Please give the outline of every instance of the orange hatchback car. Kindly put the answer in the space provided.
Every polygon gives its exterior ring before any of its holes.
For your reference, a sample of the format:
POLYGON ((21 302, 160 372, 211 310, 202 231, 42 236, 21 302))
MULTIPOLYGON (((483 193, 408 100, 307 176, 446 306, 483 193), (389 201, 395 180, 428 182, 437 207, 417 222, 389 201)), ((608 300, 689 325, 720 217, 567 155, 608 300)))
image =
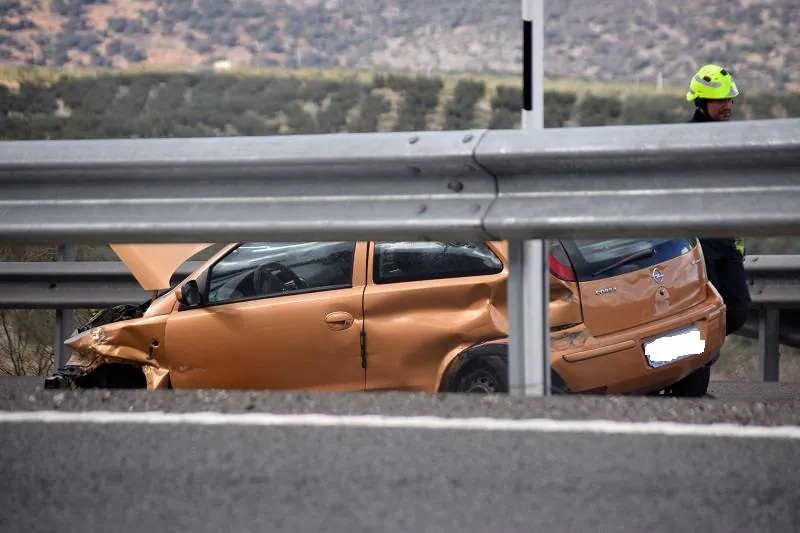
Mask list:
MULTIPOLYGON (((507 392, 507 248, 505 242, 357 242, 251 242, 226 245, 174 288, 169 289, 169 279, 181 263, 208 245, 126 245, 113 247, 145 289, 163 289, 142 306, 120 306, 98 313, 65 343, 73 349, 67 364, 47 380, 47 387, 103 387, 259 389, 347 391, 364 390, 409 390, 438 392, 507 392)), ((725 307, 714 287, 708 282, 697 239, 654 239, 560 240, 549 242, 552 393, 704 395, 708 385, 711 364, 725 337, 725 307)))

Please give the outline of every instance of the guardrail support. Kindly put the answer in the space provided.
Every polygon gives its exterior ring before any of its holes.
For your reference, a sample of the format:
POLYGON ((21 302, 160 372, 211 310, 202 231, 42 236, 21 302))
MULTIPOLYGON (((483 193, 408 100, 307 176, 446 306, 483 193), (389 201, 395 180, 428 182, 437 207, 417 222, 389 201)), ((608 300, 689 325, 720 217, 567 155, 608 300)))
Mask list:
MULTIPOLYGON (((64 342, 74 329, 74 310, 70 309, 56 309, 55 320, 55 332, 53 348, 54 363, 54 369, 58 369, 66 363, 67 357, 67 349, 64 342)), ((73 245, 59 245, 57 249, 56 261, 75 261, 77 257, 77 248, 73 245)))
POLYGON ((762 381, 775 382, 779 382, 779 364, 780 354, 779 350, 780 318, 780 310, 775 308, 767 307, 759 310, 759 330, 758 343, 759 349, 758 370, 762 381))
POLYGON ((509 255, 508 296, 509 346, 509 394, 516 396, 546 396, 550 394, 549 317, 549 270, 546 259, 545 242, 540 240, 528 241, 513 240, 508 243, 509 255))
MULTIPOLYGON (((509 318, 509 394, 524 396, 546 396, 550 394, 549 305, 549 270, 546 259, 546 244, 544 240, 515 240, 509 242, 509 318)), ((544 129, 543 98, 543 0, 523 0, 522 8, 524 64, 523 73, 523 105, 521 119, 522 130, 530 131, 544 129)))

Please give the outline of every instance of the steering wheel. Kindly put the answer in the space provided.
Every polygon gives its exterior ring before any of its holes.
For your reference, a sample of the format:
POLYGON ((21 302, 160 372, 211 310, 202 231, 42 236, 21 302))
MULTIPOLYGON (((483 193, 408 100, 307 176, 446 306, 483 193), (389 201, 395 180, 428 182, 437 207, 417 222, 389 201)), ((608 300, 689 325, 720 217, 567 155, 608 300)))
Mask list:
POLYGON ((290 291, 300 290, 308 288, 307 282, 289 269, 277 262, 272 262, 259 266, 253 273, 253 286, 257 293, 264 294, 273 294, 290 291))

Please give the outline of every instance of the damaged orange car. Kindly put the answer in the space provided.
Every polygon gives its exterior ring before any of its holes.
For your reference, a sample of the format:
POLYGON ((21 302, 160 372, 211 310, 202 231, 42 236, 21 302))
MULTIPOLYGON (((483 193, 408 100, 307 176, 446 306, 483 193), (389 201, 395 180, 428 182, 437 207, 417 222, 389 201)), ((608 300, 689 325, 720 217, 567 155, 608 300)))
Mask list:
MULTIPOLYGON (((177 266, 208 245, 129 245, 113 247, 145 290, 161 290, 141 306, 121 306, 99 313, 65 342, 73 350, 67 364, 48 379, 48 387, 111 387, 317 390, 321 391, 400 390, 456 392, 507 392, 507 245, 503 242, 469 243, 445 242, 357 242, 246 242, 226 245, 173 288, 168 283, 177 266)), ((725 305, 707 278, 699 241, 691 239, 653 239, 559 240, 549 242, 551 375, 553 393, 704 395, 712 363, 725 338, 725 305)))

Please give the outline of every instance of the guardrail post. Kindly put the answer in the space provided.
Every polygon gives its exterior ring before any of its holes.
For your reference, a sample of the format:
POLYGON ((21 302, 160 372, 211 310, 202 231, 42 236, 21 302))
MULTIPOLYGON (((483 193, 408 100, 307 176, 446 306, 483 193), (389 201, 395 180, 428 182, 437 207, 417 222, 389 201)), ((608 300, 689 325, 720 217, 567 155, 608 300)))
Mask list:
MULTIPOLYGON (((509 243, 509 277, 508 281, 509 325, 509 392, 513 395, 528 395, 545 396, 550 394, 549 311, 549 269, 546 259, 546 243, 541 240, 520 241, 512 239, 509 243)), ((522 9, 523 35, 523 106, 521 118, 522 129, 528 131, 544 129, 543 112, 543 0, 523 0, 522 9)))
POLYGON ((530 241, 511 240, 508 245, 509 258, 508 297, 509 345, 509 394, 517 396, 546 396, 550 394, 549 319, 548 315, 549 291, 549 270, 546 260, 545 242, 540 240, 530 241))
POLYGON ((779 382, 779 359, 780 309, 769 307, 759 309, 759 327, 758 338, 759 352, 758 369, 762 381, 779 382))
MULTIPOLYGON (((55 320, 55 328, 53 349, 54 361, 54 369, 58 369, 66 363, 67 355, 67 350, 63 343, 74 329, 74 311, 71 309, 56 309, 55 320)), ((57 250, 56 261, 75 261, 77 257, 77 248, 73 245, 58 245, 57 250)))

